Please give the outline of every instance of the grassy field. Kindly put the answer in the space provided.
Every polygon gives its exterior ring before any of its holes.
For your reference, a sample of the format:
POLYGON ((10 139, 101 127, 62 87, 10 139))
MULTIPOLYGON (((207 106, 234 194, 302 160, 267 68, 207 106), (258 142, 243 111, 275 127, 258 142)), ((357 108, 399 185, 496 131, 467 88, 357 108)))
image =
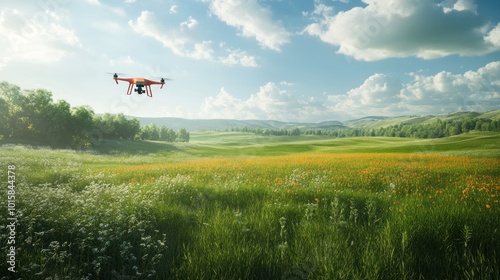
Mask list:
MULTIPOLYGON (((0 203, 0 213, 7 213, 7 178, 9 167, 15 172, 16 210, 16 274, 9 273, 7 262, 0 262, 0 274, 25 279, 500 279, 500 133, 472 133, 449 138, 428 140, 384 137, 331 139, 317 136, 287 137, 265 137, 252 134, 223 132, 198 132, 191 134, 191 143, 104 141, 94 149, 86 151, 56 150, 15 145, 0 146, 1 171, 5 190, 0 203)), ((0 249, 7 254, 9 230, 1 223, 0 249)))

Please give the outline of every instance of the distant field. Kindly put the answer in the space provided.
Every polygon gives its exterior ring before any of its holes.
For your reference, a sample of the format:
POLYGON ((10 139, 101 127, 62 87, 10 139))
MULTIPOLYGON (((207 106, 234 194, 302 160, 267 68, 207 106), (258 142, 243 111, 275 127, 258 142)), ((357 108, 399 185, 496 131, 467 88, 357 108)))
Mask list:
MULTIPOLYGON (((267 137, 242 132, 191 132, 191 143, 168 143, 145 141, 104 141, 92 150, 80 151, 33 148, 12 144, 0 146, 1 178, 7 178, 8 170, 15 172, 17 277, 27 279, 255 279, 500 279, 500 133, 471 133, 448 138, 424 140, 420 139, 379 137, 331 139, 319 136, 267 137)), ((0 247, 5 253, 9 233, 0 225, 0 247)), ((0 201, 0 213, 7 213, 7 198, 5 194, 0 201)), ((7 262, 1 262, 0 275, 7 275, 7 262)))
POLYGON ((272 137, 260 136, 250 133, 228 132, 196 132, 191 135, 191 145, 186 148, 186 152, 208 155, 280 155, 300 152, 355 153, 433 153, 496 157, 500 157, 500 133, 476 132, 440 139, 416 139, 410 138, 376 137, 334 138, 319 136, 278 136, 272 137))

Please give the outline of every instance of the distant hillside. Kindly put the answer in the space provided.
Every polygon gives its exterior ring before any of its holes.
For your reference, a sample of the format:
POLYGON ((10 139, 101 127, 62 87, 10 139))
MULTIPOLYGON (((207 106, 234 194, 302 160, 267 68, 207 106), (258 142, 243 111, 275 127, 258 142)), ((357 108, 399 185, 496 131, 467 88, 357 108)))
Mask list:
POLYGON ((424 124, 431 123, 439 119, 443 121, 452 120, 458 120, 462 118, 483 118, 495 120, 500 119, 500 110, 481 112, 458 112, 440 115, 414 116, 399 116, 395 117, 377 116, 370 116, 344 122, 334 121, 328 121, 317 123, 286 122, 271 120, 246 120, 224 119, 190 119, 166 117, 160 118, 152 118, 136 117, 142 126, 154 123, 158 126, 165 126, 177 130, 184 128, 188 131, 219 130, 224 130, 233 128, 266 129, 271 129, 275 130, 299 128, 304 129, 321 129, 328 130, 348 128, 376 129, 401 123, 408 124, 424 124))
POLYGON ((480 112, 457 112, 446 114, 438 115, 416 116, 408 116, 386 117, 369 117, 353 120, 348 121, 343 124, 347 126, 353 128, 372 129, 376 129, 393 125, 396 125, 400 123, 407 124, 426 124, 434 122, 438 120, 446 121, 459 120, 463 118, 483 118, 487 119, 496 120, 500 119, 500 110, 493 110, 495 111, 480 112))
POLYGON ((189 131, 216 130, 224 130, 232 128, 241 128, 248 127, 246 128, 276 129, 305 128, 331 129, 340 128, 346 128, 341 122, 335 121, 329 121, 316 123, 285 122, 270 120, 245 120, 223 119, 189 119, 165 117, 163 118, 152 118, 134 117, 140 121, 141 126, 147 125, 154 122, 158 126, 165 126, 177 130, 181 128, 184 128, 189 131))

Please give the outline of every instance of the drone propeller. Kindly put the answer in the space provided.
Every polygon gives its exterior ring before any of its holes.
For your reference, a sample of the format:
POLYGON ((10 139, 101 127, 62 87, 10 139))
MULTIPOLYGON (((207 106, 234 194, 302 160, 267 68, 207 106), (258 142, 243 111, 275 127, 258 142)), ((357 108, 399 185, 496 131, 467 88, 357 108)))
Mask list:
POLYGON ((108 74, 112 74, 114 78, 117 78, 119 76, 124 76, 127 74, 123 73, 111 72, 105 72, 108 74))
POLYGON ((173 79, 167 78, 165 78, 161 76, 149 75, 147 75, 148 78, 152 80, 161 80, 163 79, 165 81, 170 81, 173 79))
POLYGON ((161 80, 159 81, 163 83, 166 81, 169 81, 173 79, 169 78, 167 78, 159 77, 151 76, 151 79, 157 80, 161 80))

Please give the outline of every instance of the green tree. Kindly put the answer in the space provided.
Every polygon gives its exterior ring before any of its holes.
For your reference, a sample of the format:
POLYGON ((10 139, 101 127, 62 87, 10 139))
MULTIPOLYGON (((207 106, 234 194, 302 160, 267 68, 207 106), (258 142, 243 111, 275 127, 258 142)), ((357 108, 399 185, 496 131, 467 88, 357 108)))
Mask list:
POLYGON ((139 133, 140 129, 140 124, 138 120, 134 118, 126 118, 123 114, 119 114, 114 117, 113 125, 115 128, 115 137, 118 139, 134 139, 135 135, 139 133))
POLYGON ((175 142, 175 141, 177 137, 177 136, 176 132, 172 129, 169 128, 167 132, 167 141, 170 142, 175 142))
POLYGON ((295 128, 290 131, 290 136, 298 136, 302 133, 301 132, 299 128, 295 128))
POLYGON ((96 116, 94 119, 94 130, 93 132, 97 138, 116 139, 116 133, 114 123, 114 119, 113 115, 107 113, 101 116, 96 116))
POLYGON ((151 123, 147 125, 142 127, 139 134, 140 135, 140 139, 145 140, 159 140, 159 133, 160 131, 158 127, 155 123, 151 123))
POLYGON ((28 132, 22 137, 25 138, 34 139, 45 142, 47 139, 46 135, 49 123, 48 124, 51 111, 52 96, 50 92, 43 90, 27 90, 22 93, 24 97, 19 105, 22 109, 24 119, 23 122, 28 128, 28 132))
POLYGON ((5 101, 0 95, 0 140, 4 137, 8 137, 8 130, 9 112, 9 107, 7 101, 5 101))
POLYGON ((461 128, 463 133, 469 132, 469 131, 474 129, 475 127, 475 120, 471 118, 464 118, 462 121, 462 126, 461 128))
POLYGON ((189 142, 190 138, 190 133, 185 130, 187 129, 181 128, 178 133, 177 137, 177 141, 182 142, 189 142))
POLYGON ((168 142, 173 142, 175 141, 177 136, 174 130, 165 126, 162 126, 160 129, 160 140, 168 142))
POLYGON ((490 131, 490 122, 484 122, 481 126, 481 131, 490 131))
POLYGON ((71 126, 72 122, 72 118, 70 108, 70 104, 63 100, 61 100, 54 104, 49 104, 45 118, 45 123, 39 125, 45 130, 44 135, 46 142, 52 146, 63 147, 67 147, 71 145, 73 136, 75 132, 73 127, 71 126))
POLYGON ((480 131, 482 126, 484 122, 482 119, 480 119, 476 121, 476 126, 475 124, 474 130, 480 131))
POLYGON ((28 114, 26 107, 27 99, 25 95, 21 94, 21 89, 17 86, 2 82, 0 85, 0 93, 8 105, 8 109, 7 118, 8 118, 6 127, 7 131, 7 136, 13 138, 22 138, 28 136, 30 131, 30 126, 28 114))
POLYGON ((94 125, 94 112, 90 107, 82 106, 80 107, 72 108, 71 115, 71 125, 73 128, 72 143, 72 147, 79 148, 85 148, 89 147, 92 143, 91 133, 93 129, 94 125))

